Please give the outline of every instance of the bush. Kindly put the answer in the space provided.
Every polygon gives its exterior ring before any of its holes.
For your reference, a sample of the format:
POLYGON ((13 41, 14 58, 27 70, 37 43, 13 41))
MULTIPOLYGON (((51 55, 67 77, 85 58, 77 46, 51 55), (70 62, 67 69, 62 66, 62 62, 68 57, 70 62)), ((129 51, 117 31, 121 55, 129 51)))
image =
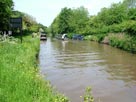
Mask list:
POLYGON ((124 31, 131 35, 132 35, 136 36, 136 21, 131 20, 126 22, 125 21, 125 26, 124 31))
POLYGON ((136 37, 132 37, 128 35, 120 33, 116 34, 109 34, 109 37, 108 35, 110 42, 110 44, 111 46, 119 48, 133 53, 136 53, 136 37))
POLYGON ((68 33, 67 36, 69 39, 72 39, 74 33, 68 33))
POLYGON ((118 33, 123 31, 123 29, 122 24, 113 24, 115 25, 111 25, 109 28, 111 33, 118 33))

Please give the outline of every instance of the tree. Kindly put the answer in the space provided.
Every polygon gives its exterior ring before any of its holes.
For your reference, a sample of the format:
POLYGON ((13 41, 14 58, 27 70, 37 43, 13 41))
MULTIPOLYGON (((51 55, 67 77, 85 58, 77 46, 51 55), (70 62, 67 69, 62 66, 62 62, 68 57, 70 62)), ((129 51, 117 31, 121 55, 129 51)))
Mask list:
POLYGON ((61 33, 61 34, 70 32, 71 29, 69 28, 71 28, 69 22, 71 18, 72 14, 72 10, 69 8, 66 7, 62 9, 59 15, 58 28, 59 26, 59 33, 61 33))
POLYGON ((128 14, 128 18, 131 20, 136 20, 136 0, 124 0, 123 5, 127 8, 128 14))
POLYGON ((116 3, 118 4, 112 4, 110 8, 105 8, 101 9, 101 11, 98 15, 98 17, 100 21, 101 22, 105 25, 109 26, 108 25, 118 24, 122 22, 123 20, 127 19, 127 15, 126 8, 120 3, 116 3))
POLYGON ((129 19, 132 20, 136 20, 136 8, 130 8, 128 12, 129 19))
POLYGON ((57 16, 53 21, 53 22, 50 27, 50 30, 53 35, 54 37, 54 35, 59 33, 59 26, 58 28, 59 24, 58 26, 59 22, 59 16, 57 16))
POLYGON ((60 33, 58 34, 68 33, 72 31, 72 28, 70 22, 71 24, 72 10, 70 8, 64 7, 66 8, 63 8, 59 14, 53 21, 50 27, 52 35, 53 34, 57 34, 60 33))
POLYGON ((11 0, 0 0, 0 30, 7 30, 9 26, 9 19, 13 9, 13 1, 11 0))
POLYGON ((66 7, 62 9, 58 16, 54 19, 53 23, 52 23, 50 28, 53 34, 58 33, 62 33, 60 34, 67 33, 74 33, 72 32, 77 33, 84 34, 85 32, 85 28, 86 24, 89 19, 89 14, 87 10, 88 9, 83 8, 85 7, 80 7, 76 9, 71 9, 66 7))
POLYGON ((73 25, 74 31, 76 33, 84 34, 85 32, 86 24, 89 19, 89 14, 87 9, 82 6, 76 9, 73 9, 73 16, 71 22, 72 27, 73 25))
POLYGON ((129 8, 136 8, 136 0, 124 0, 123 3, 123 4, 129 8))
POLYGON ((23 21, 23 30, 34 32, 38 32, 39 31, 39 27, 40 28, 44 29, 45 28, 42 24, 38 24, 35 18, 32 16, 26 13, 18 11, 13 11, 11 17, 22 17, 23 21))

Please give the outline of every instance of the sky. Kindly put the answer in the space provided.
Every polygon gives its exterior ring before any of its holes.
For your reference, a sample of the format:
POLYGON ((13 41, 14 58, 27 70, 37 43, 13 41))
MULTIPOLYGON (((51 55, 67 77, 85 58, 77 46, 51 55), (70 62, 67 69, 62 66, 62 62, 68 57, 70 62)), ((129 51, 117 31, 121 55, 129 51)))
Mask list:
POLYGON ((24 12, 34 17, 38 23, 40 23, 46 26, 50 26, 53 21, 58 14, 60 13, 61 9, 65 7, 72 8, 77 8, 81 6, 83 6, 88 9, 89 15, 96 15, 101 9, 102 8, 107 7, 111 7, 109 6, 113 3, 118 3, 124 1, 122 0, 13 0, 14 4, 14 9, 16 10, 20 10, 18 11, 24 12))

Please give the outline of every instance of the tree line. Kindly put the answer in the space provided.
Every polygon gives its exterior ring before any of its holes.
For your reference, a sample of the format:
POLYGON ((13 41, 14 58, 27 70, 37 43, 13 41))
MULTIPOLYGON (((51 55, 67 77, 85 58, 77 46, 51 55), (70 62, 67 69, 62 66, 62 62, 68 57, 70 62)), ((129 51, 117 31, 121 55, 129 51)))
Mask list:
POLYGON ((38 28, 43 28, 41 29, 46 30, 47 27, 37 22, 35 18, 32 16, 28 14, 23 12, 17 11, 14 10, 14 4, 13 0, 0 0, 0 31, 8 31, 10 29, 9 22, 10 24, 10 20, 8 20, 12 17, 22 17, 23 21, 23 30, 26 31, 36 32, 40 29, 38 28))
POLYGON ((136 36, 136 0, 124 0, 123 2, 115 3, 114 3, 108 8, 102 8, 100 12, 96 15, 92 15, 90 16, 87 9, 83 7, 75 8, 74 9, 68 8, 66 7, 61 9, 61 11, 54 20, 50 26, 50 31, 53 35, 58 34, 69 33, 67 34, 73 33, 77 33, 85 35, 90 35, 111 33, 115 33, 122 32, 132 35, 136 36))

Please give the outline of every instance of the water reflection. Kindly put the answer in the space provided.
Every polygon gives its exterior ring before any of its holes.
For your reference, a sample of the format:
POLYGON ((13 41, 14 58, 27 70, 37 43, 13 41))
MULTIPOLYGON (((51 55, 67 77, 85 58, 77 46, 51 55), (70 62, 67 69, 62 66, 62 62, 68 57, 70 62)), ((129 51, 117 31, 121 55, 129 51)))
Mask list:
POLYGON ((125 52, 107 45, 104 45, 92 42, 84 41, 61 41, 53 39, 52 40, 48 39, 49 40, 45 43, 41 43, 41 48, 39 57, 40 59, 41 74, 47 74, 47 79, 49 79, 54 86, 61 92, 65 94, 70 98, 72 102, 81 102, 81 100, 80 96, 83 96, 85 87, 90 86, 94 87, 93 88, 93 96, 94 94, 96 100, 99 99, 103 102, 135 102, 136 98, 135 93, 136 95, 136 62, 135 64, 136 59, 136 55, 125 52))

